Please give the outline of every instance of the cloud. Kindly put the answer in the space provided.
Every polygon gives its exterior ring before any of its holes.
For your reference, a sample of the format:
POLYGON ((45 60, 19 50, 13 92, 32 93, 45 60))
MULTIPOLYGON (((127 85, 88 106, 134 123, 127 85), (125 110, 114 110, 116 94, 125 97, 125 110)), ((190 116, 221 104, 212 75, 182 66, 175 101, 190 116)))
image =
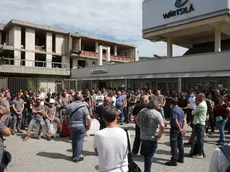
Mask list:
MULTIPOLYGON (((60 0, 32 0, 34 1, 26 0, 0 0, 0 15, 1 17, 0 22, 6 23, 13 18, 27 21, 44 25, 52 25, 50 26, 58 25, 66 29, 70 29, 77 32, 81 31, 87 33, 97 36, 106 37, 110 37, 120 41, 135 44, 139 49, 141 56, 151 56, 154 54, 165 55, 166 47, 164 43, 152 43, 149 41, 142 39, 142 0, 71 0, 66 1, 60 0)), ((175 55, 182 55, 185 50, 177 47, 175 50, 175 55)))

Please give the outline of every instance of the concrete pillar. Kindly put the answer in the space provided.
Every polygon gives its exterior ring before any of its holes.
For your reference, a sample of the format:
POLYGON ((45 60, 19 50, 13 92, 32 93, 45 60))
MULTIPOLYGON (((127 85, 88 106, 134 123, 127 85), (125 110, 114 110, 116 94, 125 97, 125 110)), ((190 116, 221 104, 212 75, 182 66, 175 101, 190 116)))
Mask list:
POLYGON ((117 45, 115 45, 114 48, 114 56, 117 56, 117 45))
MULTIPOLYGON (((21 49, 21 27, 17 26, 14 26, 9 32, 9 41, 10 45, 11 45, 16 49, 21 49)), ((15 50, 14 53, 14 65, 16 66, 20 66, 21 64, 21 51, 15 50)))
POLYGON ((33 29, 26 28, 25 33, 25 48, 26 50, 30 50, 30 51, 26 51, 25 53, 25 57, 26 63, 25 61, 25 66, 34 67, 35 63, 34 64, 35 58, 35 53, 31 51, 33 51, 35 50, 35 30, 33 29))
POLYGON ((79 38, 77 42, 78 51, 81 51, 82 47, 81 49, 81 38, 79 38))
POLYGON ((46 35, 46 53, 47 51, 46 58, 46 67, 48 68, 52 68, 52 54, 48 54, 48 53, 52 53, 52 33, 47 32, 46 35))
POLYGON ((98 66, 102 66, 103 62, 103 50, 102 52, 103 48, 100 44, 99 48, 98 59, 98 66))
POLYGON ((167 41, 167 57, 172 57, 173 56, 173 52, 172 39, 170 36, 167 41))
POLYGON ((178 78, 178 93, 181 93, 182 91, 182 78, 178 78))
POLYGON ((135 61, 139 61, 139 52, 137 48, 135 48, 135 61))
POLYGON ((97 40, 95 43, 95 52, 98 53, 99 51, 99 42, 97 40))
POLYGON ((110 58, 111 56, 110 51, 110 47, 107 47, 106 60, 106 62, 110 62, 110 58))
POLYGON ((221 33, 220 28, 216 28, 215 31, 215 52, 220 52, 221 50, 221 33))
POLYGON ((62 68, 69 69, 70 68, 70 64, 69 57, 67 56, 62 56, 62 68))

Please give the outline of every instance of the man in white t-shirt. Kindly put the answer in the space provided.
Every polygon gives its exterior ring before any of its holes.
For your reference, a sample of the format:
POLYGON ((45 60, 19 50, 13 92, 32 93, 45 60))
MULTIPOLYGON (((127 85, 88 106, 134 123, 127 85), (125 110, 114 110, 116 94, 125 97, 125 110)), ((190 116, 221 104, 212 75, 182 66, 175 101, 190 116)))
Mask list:
MULTIPOLYGON (((210 172, 226 172, 226 171, 229 167, 230 166, 230 162, 225 155, 221 150, 222 149, 218 148, 213 152, 212 157, 210 162, 209 171, 210 172)), ((224 145, 226 146, 228 151, 225 153, 230 153, 230 144, 228 145, 224 145)))
POLYGON ((95 134, 94 141, 94 145, 95 153, 98 155, 99 159, 99 172, 128 172, 128 160, 127 155, 128 153, 127 136, 126 132, 121 128, 120 129, 117 125, 118 118, 120 114, 120 112, 114 107, 105 107, 105 108, 102 113, 102 115, 106 123, 107 127, 107 128, 104 129, 99 131, 95 134))
POLYGON ((196 102, 196 98, 194 94, 195 93, 192 93, 188 101, 189 101, 190 109, 194 110, 194 108, 195 110, 197 106, 196 102))
POLYGON ((101 91, 98 91, 98 95, 96 97, 96 106, 99 106, 103 104, 104 99, 104 95, 102 95, 101 91))

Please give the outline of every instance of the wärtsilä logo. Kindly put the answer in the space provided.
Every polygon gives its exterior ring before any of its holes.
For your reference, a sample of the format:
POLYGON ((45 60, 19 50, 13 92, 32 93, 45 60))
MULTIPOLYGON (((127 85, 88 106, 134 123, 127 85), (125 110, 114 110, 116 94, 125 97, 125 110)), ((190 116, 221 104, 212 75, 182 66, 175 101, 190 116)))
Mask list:
POLYGON ((167 13, 163 14, 164 19, 168 19, 169 18, 178 16, 189 13, 196 10, 194 9, 193 4, 190 4, 190 6, 183 7, 186 3, 187 5, 188 0, 176 0, 175 5, 175 7, 180 8, 176 10, 172 10, 167 13))
POLYGON ((175 5, 175 7, 180 8, 184 6, 188 1, 189 0, 176 0, 175 5))

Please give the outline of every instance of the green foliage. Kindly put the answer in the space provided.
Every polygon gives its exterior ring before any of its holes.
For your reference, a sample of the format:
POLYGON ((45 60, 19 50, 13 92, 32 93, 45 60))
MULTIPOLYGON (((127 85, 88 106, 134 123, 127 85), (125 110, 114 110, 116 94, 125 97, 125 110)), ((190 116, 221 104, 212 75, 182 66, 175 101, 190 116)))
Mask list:
POLYGON ((38 91, 37 90, 37 87, 35 83, 34 83, 32 79, 28 79, 27 81, 28 89, 30 89, 34 92, 38 91))

